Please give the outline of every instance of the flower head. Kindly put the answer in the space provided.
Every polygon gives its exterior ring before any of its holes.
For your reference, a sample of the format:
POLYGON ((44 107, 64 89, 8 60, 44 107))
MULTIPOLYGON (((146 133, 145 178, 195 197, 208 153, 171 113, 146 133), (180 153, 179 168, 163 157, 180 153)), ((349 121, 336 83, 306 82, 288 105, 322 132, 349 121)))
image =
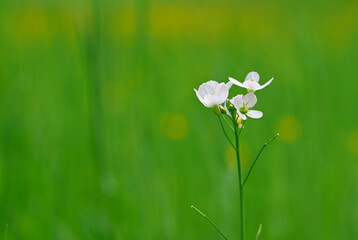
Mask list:
POLYGON ((220 104, 224 103, 227 99, 229 93, 229 89, 225 83, 219 83, 215 81, 211 80, 207 82, 200 85, 198 90, 194 89, 198 98, 203 104, 206 107, 211 108, 220 104))
POLYGON ((248 119, 247 118, 246 116, 257 119, 262 117, 263 115, 264 114, 260 111, 252 110, 250 109, 256 104, 257 100, 256 95, 252 92, 250 92, 245 95, 238 95, 235 97, 231 99, 231 102, 235 107, 239 116, 240 117, 244 120, 248 119))
POLYGON ((242 83, 233 78, 229 77, 229 81, 227 84, 227 86, 231 87, 232 85, 233 84, 234 84, 241 87, 246 88, 248 92, 254 92, 262 89, 269 85, 273 80, 273 78, 272 78, 267 82, 265 84, 261 85, 258 83, 260 78, 258 73, 256 72, 250 72, 246 77, 244 82, 242 83))

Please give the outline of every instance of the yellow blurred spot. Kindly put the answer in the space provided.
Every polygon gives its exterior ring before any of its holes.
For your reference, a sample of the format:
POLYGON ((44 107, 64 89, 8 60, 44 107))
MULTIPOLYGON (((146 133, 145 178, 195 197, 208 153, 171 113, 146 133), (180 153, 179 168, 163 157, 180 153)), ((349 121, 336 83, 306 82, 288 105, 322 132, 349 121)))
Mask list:
POLYGON ((226 150, 225 157, 228 168, 232 170, 236 170, 237 168, 236 153, 232 146, 230 145, 229 145, 226 150))
POLYGON ((348 147, 351 153, 355 155, 356 156, 358 156, 358 129, 354 131, 350 136, 348 140, 348 147))
POLYGON ((36 41, 45 40, 48 38, 49 34, 48 18, 47 13, 44 9, 35 7, 24 10, 14 13, 13 20, 9 22, 10 26, 9 26, 11 31, 10 34, 14 34, 15 39, 21 42, 32 42, 36 41))
POLYGON ((125 7, 120 8, 122 9, 117 9, 113 12, 114 18, 113 16, 113 20, 109 26, 109 30, 113 35, 116 39, 130 38, 134 36, 137 29, 136 28, 136 21, 135 10, 133 7, 127 6, 125 7))
POLYGON ((221 5, 209 6, 200 5, 200 6, 172 3, 166 3, 164 4, 155 4, 151 9, 149 23, 151 36, 152 35, 159 38, 171 40, 181 38, 200 39, 201 43, 206 43, 213 44, 223 32, 228 32, 228 26, 231 22, 226 10, 221 5))
POLYGON ((239 29, 239 33, 246 39, 252 41, 262 41, 276 35, 277 34, 281 34, 278 29, 279 26, 285 25, 285 22, 279 21, 277 17, 275 17, 278 12, 274 5, 269 3, 269 1, 254 7, 247 6, 241 7, 237 15, 237 18, 235 22, 237 28, 239 29))
MULTIPOLYGON (((243 173, 247 171, 249 167, 249 163, 251 162, 251 150, 249 146, 246 142, 241 141, 240 144, 240 155, 242 167, 242 171, 243 173)), ((227 148, 225 155, 226 162, 229 169, 236 171, 237 171, 237 163, 236 152, 230 144, 227 148)))
POLYGON ((103 108, 106 113, 115 115, 121 113, 125 105, 126 93, 125 89, 122 83, 118 81, 110 81, 105 83, 102 89, 102 100, 103 108))
POLYGON ((277 125, 277 128, 280 135, 280 139, 281 139, 288 142, 292 142, 297 140, 300 136, 302 132, 302 130, 301 126, 299 122, 294 116, 286 115, 287 116, 283 116, 279 121, 277 125))
POLYGON ((188 125, 186 117, 180 114, 176 114, 164 113, 160 118, 160 122, 159 120, 161 130, 166 137, 173 140, 179 140, 183 139, 187 136, 188 130, 188 125))
MULTIPOLYGON (((265 3, 254 8, 249 4, 235 3, 237 4, 220 2, 216 4, 210 3, 205 5, 191 4, 186 4, 175 2, 158 2, 152 4, 149 11, 148 24, 148 28, 149 34, 155 38, 171 41, 181 39, 188 39, 196 41, 200 41, 201 44, 214 45, 226 38, 234 34, 250 41, 260 41, 286 33, 280 30, 283 25, 287 27, 285 23, 279 20, 278 14, 283 15, 276 6, 270 3, 265 3)), ((111 24, 108 25, 109 31, 115 39, 132 39, 140 28, 140 16, 134 5, 129 4, 120 8, 114 9, 110 15, 111 24)), ((287 38, 287 34, 282 36, 287 38)))

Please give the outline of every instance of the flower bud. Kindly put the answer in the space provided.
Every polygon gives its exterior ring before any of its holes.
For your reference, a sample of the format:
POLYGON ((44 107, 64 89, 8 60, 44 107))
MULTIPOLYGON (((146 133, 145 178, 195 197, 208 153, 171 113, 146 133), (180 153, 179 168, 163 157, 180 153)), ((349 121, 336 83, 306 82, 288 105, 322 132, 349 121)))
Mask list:
POLYGON ((241 127, 242 129, 243 124, 242 126, 242 118, 240 117, 237 118, 237 123, 240 129, 241 127))
POLYGON ((223 106, 219 105, 219 110, 220 108, 221 113, 226 114, 227 112, 225 108, 223 106))
POLYGON ((214 114, 219 115, 221 114, 221 111, 218 105, 216 105, 212 107, 212 109, 214 113, 214 114))
POLYGON ((227 101, 226 104, 228 110, 233 116, 234 114, 236 111, 236 110, 233 104, 229 101, 227 101))

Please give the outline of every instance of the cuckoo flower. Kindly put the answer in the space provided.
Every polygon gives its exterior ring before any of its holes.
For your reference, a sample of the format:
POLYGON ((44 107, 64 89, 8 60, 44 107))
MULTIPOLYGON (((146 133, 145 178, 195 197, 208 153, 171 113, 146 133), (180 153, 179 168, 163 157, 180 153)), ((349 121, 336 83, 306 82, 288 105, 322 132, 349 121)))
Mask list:
POLYGON ((215 81, 211 80, 207 82, 200 85, 198 90, 194 89, 198 98, 203 104, 206 107, 211 108, 216 107, 220 104, 224 103, 227 99, 229 93, 229 89, 225 83, 219 83, 215 81))
POLYGON ((248 119, 247 118, 246 116, 257 119, 262 117, 263 115, 264 114, 260 111, 252 110, 250 109, 256 104, 257 100, 256 95, 252 92, 251 92, 244 95, 238 95, 235 97, 231 99, 231 102, 235 107, 239 116, 240 117, 244 120, 248 119))
POLYGON ((242 83, 233 78, 229 77, 229 83, 226 85, 231 87, 232 84, 234 84, 241 87, 246 88, 248 92, 254 92, 262 89, 269 85, 273 80, 273 78, 272 78, 267 82, 265 84, 261 85, 258 83, 260 78, 258 73, 256 72, 250 72, 246 77, 244 82, 242 83))

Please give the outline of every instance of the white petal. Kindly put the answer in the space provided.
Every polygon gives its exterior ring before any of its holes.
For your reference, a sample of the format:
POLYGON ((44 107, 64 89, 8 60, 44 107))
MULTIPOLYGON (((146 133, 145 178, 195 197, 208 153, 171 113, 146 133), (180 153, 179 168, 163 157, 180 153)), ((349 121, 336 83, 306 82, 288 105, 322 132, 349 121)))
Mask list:
POLYGON ((255 119, 261 118, 263 115, 264 114, 260 111, 254 110, 249 110, 247 114, 247 116, 248 116, 255 119))
POLYGON ((218 85, 217 81, 215 85, 215 81, 209 81, 207 82, 206 82, 201 85, 200 85, 198 90, 199 94, 203 97, 206 95, 211 94, 209 95, 214 95, 215 93, 216 86, 218 85))
POLYGON ((242 113, 238 110, 237 112, 239 116, 240 117, 244 120, 248 119, 247 118, 246 115, 242 113))
POLYGON ((253 72, 249 72, 245 79, 245 81, 253 81, 258 82, 259 80, 259 74, 257 72, 251 71, 253 72))
POLYGON ((228 90, 232 87, 233 83, 230 81, 226 83, 226 85, 228 89, 228 90))
POLYGON ((203 84, 199 86, 198 90, 198 94, 202 97, 206 96, 204 95, 212 94, 214 91, 214 89, 210 86, 206 84, 203 84))
POLYGON ((275 78, 270 79, 268 82, 267 82, 261 86, 260 87, 258 90, 262 89, 269 85, 273 80, 275 78))
POLYGON ((249 92, 251 93, 247 93, 244 98, 243 101, 246 105, 248 108, 252 108, 257 102, 257 98, 253 92, 249 92))
POLYGON ((220 100, 219 100, 218 96, 214 95, 206 95, 204 98, 204 100, 208 107, 212 107, 216 105, 220 104, 220 100))
POLYGON ((235 106, 236 109, 238 109, 243 106, 243 95, 239 95, 235 96, 235 97, 231 99, 231 103, 235 106))
POLYGON ((209 107, 203 97, 199 94, 198 90, 194 89, 194 91, 195 91, 197 96, 201 103, 203 103, 204 106, 209 107))
POLYGON ((227 100, 229 92, 226 84, 225 83, 221 83, 217 86, 216 90, 216 94, 218 97, 218 101, 219 101, 221 102, 217 104, 221 104, 227 100))
POLYGON ((248 80, 243 83, 243 84, 245 88, 255 91, 260 89, 260 84, 255 81, 252 81, 248 80))
POLYGON ((229 81, 233 84, 237 85, 237 86, 245 88, 245 86, 240 82, 233 78, 229 77, 229 81))
POLYGON ((207 82, 206 83, 211 86, 215 89, 216 89, 219 84, 219 83, 213 80, 211 80, 207 82))

